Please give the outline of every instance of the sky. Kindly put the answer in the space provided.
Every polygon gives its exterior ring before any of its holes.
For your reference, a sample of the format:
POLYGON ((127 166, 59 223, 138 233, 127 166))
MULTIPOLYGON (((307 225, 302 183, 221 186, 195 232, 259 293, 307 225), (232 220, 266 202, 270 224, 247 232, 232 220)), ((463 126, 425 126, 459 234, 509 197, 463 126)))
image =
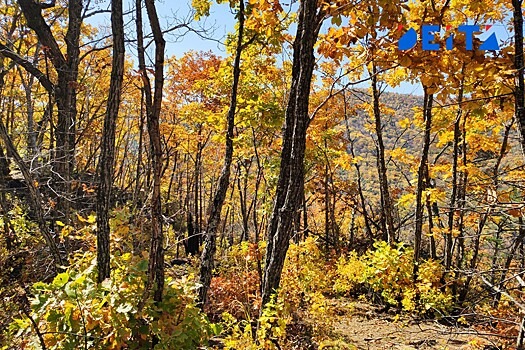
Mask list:
MULTIPOLYGON (((207 40, 192 32, 188 32, 181 30, 165 35, 166 42, 166 56, 181 56, 186 52, 191 50, 198 51, 212 51, 223 56, 225 52, 224 46, 216 41, 223 41, 228 32, 233 31, 235 22, 234 16, 226 3, 220 5, 214 4, 211 9, 209 17, 197 22, 193 22, 192 25, 196 30, 207 29, 206 36, 215 40, 207 40)), ((192 16, 191 13, 191 1, 169 0, 158 0, 155 2, 162 28, 168 28, 192 16)), ((98 28, 102 28, 106 33, 110 33, 110 13, 91 17, 86 22, 98 28)), ((92 4, 93 10, 104 10, 109 9, 110 4, 110 0, 99 0, 92 4)), ((124 12, 134 12, 134 0, 124 0, 124 12)), ((130 14, 126 17, 127 21, 128 32, 134 31, 134 14, 130 14)), ((148 20, 144 10, 143 18, 145 22, 148 20)))
MULTIPOLYGON (((190 50, 199 51, 211 51, 218 55, 225 55, 225 47, 219 42, 223 42, 226 35, 234 30, 235 18, 229 7, 228 2, 219 5, 213 4, 210 11, 210 16, 198 22, 194 22, 190 25, 197 30, 206 29, 205 38, 190 31, 175 31, 166 35, 166 56, 175 56, 179 57, 190 50)), ((163 0, 157 0, 156 4, 162 27, 167 29, 180 21, 191 17, 191 1, 163 0)), ((494 32, 501 43, 508 41, 512 34, 504 24, 496 23, 487 31, 477 36, 483 40, 494 32)), ((415 95, 422 95, 422 89, 419 84, 402 83, 399 87, 387 88, 387 91, 415 95)), ((87 22, 99 28, 105 28, 106 33, 110 33, 110 23, 109 14, 92 16, 87 22)), ((93 6, 97 9, 109 9, 110 0, 97 0, 93 6)), ((124 0, 124 10, 132 12, 135 0, 124 0)), ((133 14, 127 16, 129 32, 134 32, 133 14)), ((127 52, 135 52, 131 48, 127 52)), ((145 21, 147 17, 144 12, 145 21)))

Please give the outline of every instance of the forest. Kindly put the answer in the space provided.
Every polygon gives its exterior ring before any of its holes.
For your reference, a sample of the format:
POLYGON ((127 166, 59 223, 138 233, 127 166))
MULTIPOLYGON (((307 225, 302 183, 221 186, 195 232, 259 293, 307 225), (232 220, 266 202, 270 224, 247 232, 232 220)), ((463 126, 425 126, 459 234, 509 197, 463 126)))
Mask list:
POLYGON ((170 1, 140 0, 0 0, 0 349, 291 349, 525 349, 525 91, 522 0, 246 0, 193 0, 184 4, 186 11, 169 11, 170 1), (217 44, 223 50, 170 52, 187 34, 217 44), (233 29, 223 37, 215 35, 209 20, 218 9, 233 29))

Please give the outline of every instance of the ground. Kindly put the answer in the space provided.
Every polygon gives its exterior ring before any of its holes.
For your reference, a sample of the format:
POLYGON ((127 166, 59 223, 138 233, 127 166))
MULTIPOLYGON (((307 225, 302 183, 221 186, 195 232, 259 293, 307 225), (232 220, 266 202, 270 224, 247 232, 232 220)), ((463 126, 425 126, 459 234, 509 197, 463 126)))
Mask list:
POLYGON ((452 327, 443 325, 434 320, 426 320, 408 315, 397 315, 393 313, 380 311, 380 308, 363 302, 346 300, 336 300, 337 315, 334 326, 334 334, 346 343, 351 344, 357 349, 372 349, 376 350, 389 349, 409 350, 416 349, 446 349, 450 350, 469 349, 482 349, 486 350, 499 349, 496 345, 497 339, 480 333, 471 327, 452 327))

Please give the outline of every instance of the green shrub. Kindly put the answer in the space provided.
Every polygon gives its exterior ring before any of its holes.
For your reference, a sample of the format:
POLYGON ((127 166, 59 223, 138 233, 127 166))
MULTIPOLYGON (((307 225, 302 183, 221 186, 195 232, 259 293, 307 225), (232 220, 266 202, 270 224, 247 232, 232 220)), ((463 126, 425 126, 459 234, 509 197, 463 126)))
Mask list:
MULTIPOLYGON (((121 256, 113 256, 111 278, 98 285, 96 281, 96 259, 93 253, 86 253, 67 271, 56 276, 52 283, 37 282, 32 289, 34 296, 31 302, 31 317, 37 326, 48 349, 135 349, 150 348, 152 337, 156 336, 159 341, 155 349, 194 349, 205 343, 211 334, 211 327, 206 317, 194 304, 194 284, 185 279, 167 279, 163 301, 156 306, 152 300, 147 300, 141 312, 136 309, 143 297, 148 263, 127 253, 121 256)), ((9 328, 8 335, 13 343, 30 348, 41 349, 41 343, 29 318, 23 317, 14 321, 9 328)))

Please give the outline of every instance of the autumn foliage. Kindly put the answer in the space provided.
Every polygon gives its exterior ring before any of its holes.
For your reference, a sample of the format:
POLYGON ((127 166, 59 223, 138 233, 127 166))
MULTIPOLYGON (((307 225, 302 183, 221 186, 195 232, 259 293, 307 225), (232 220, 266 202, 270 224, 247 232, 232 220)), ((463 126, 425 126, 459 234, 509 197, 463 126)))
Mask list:
MULTIPOLYGON (((193 0, 187 17, 154 0, 137 0, 119 25, 116 7, 108 12, 101 2, 0 0, 0 328, 1 349, 205 349, 345 349, 353 346, 340 327, 353 308, 341 312, 339 305, 370 303, 396 320, 406 315, 486 334, 492 346, 524 348, 525 190, 525 84, 523 80, 523 23, 521 1, 456 0, 436 1, 269 0, 227 1, 193 0), (215 36, 206 19, 222 6, 234 31, 217 40, 223 50, 172 52, 186 34, 207 40, 215 36), (418 34, 426 23, 442 26, 433 36, 441 50, 423 50, 421 39, 412 49, 399 50, 399 39, 411 28, 418 34), (482 32, 473 34, 473 49, 465 48, 466 34, 455 30, 462 24, 478 24, 482 32), (113 41, 125 34, 124 65, 117 65, 113 41), (501 50, 480 51, 481 42, 495 32, 501 50), (453 50, 444 49, 446 40, 453 40, 453 50), (108 238, 100 232, 107 222, 108 238)), ((483 345, 481 337, 472 339, 471 347, 483 345)))

